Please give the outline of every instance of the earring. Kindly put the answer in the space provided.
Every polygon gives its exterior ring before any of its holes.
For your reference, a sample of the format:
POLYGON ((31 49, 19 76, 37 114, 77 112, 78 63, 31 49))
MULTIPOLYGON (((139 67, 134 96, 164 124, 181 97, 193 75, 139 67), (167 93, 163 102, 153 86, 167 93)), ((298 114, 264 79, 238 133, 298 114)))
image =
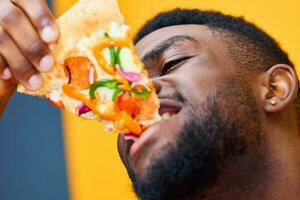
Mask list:
POLYGON ((273 98, 270 102, 270 104, 274 106, 275 104, 276 106, 276 102, 273 98))

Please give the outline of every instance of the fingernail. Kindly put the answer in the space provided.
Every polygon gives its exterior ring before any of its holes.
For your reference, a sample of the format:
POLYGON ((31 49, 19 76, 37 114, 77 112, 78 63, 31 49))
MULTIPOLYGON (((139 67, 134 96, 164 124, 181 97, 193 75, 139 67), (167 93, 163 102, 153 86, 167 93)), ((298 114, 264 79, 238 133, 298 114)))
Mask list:
POLYGON ((35 74, 36 75, 33 75, 29 78, 28 83, 30 87, 30 89, 35 90, 39 89, 40 88, 42 83, 41 78, 40 76, 35 74))
POLYGON ((55 29, 51 26, 47 25, 49 26, 47 26, 42 30, 42 34, 41 36, 44 41, 48 43, 54 42, 57 38, 57 33, 55 29))
POLYGON ((9 80, 12 76, 12 74, 9 68, 5 68, 2 75, 2 79, 7 80, 9 80))
POLYGON ((39 69, 41 72, 45 72, 49 71, 52 67, 54 63, 53 58, 51 55, 47 55, 45 56, 40 60, 39 65, 39 69))

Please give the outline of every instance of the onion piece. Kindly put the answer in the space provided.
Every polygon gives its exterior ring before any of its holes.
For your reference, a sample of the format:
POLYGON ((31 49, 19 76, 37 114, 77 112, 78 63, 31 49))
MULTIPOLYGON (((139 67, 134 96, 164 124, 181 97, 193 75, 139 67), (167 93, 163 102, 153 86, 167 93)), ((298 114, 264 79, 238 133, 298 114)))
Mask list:
POLYGON ((92 67, 89 72, 89 82, 91 85, 95 82, 94 78, 95 80, 94 76, 95 78, 95 69, 92 67))
POLYGON ((84 104, 82 103, 79 108, 79 116, 86 113, 91 111, 91 109, 84 104))
POLYGON ((125 72, 121 70, 119 65, 117 64, 115 67, 118 74, 122 77, 130 82, 138 82, 142 80, 142 78, 140 74, 135 72, 125 72))

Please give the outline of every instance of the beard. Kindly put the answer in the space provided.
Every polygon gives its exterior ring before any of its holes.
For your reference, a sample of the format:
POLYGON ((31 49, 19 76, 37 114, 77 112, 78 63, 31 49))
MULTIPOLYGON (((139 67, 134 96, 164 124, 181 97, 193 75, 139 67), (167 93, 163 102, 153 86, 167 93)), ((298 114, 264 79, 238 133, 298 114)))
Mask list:
MULTIPOLYGON (((143 176, 132 172, 128 172, 133 183, 134 189, 138 197, 143 200, 154 200, 193 199, 201 197, 201 191, 216 181, 220 173, 225 166, 227 162, 254 151, 259 151, 262 140, 260 124, 258 118, 256 102, 249 84, 242 80, 234 78, 226 81, 226 87, 219 88, 215 94, 208 97, 201 104, 184 99, 187 108, 185 112, 187 117, 181 131, 173 141, 168 143, 162 150, 160 154, 152 158, 143 176)), ((183 99, 185 95, 180 95, 183 99)))

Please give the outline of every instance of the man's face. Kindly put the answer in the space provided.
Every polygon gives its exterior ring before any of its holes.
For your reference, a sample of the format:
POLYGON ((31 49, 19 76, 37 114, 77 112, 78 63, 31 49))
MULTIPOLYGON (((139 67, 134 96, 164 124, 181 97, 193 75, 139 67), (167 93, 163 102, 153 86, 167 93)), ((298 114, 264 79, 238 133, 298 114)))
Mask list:
POLYGON ((226 160, 251 148, 250 143, 255 146, 259 129, 256 114, 256 107, 254 98, 252 94, 250 85, 238 75, 237 69, 229 55, 225 43, 220 39, 220 35, 215 33, 205 26, 197 25, 182 25, 163 28, 155 31, 148 35, 138 42, 136 46, 138 54, 142 59, 155 83, 158 95, 161 101, 160 114, 169 113, 171 118, 158 123, 151 127, 132 145, 133 141, 127 141, 120 135, 118 142, 119 152, 122 160, 126 167, 135 187, 137 193, 141 199, 172 199, 174 195, 180 198, 179 192, 191 192, 205 186, 211 181, 216 179, 226 160), (241 98, 236 98, 238 94, 241 98))

